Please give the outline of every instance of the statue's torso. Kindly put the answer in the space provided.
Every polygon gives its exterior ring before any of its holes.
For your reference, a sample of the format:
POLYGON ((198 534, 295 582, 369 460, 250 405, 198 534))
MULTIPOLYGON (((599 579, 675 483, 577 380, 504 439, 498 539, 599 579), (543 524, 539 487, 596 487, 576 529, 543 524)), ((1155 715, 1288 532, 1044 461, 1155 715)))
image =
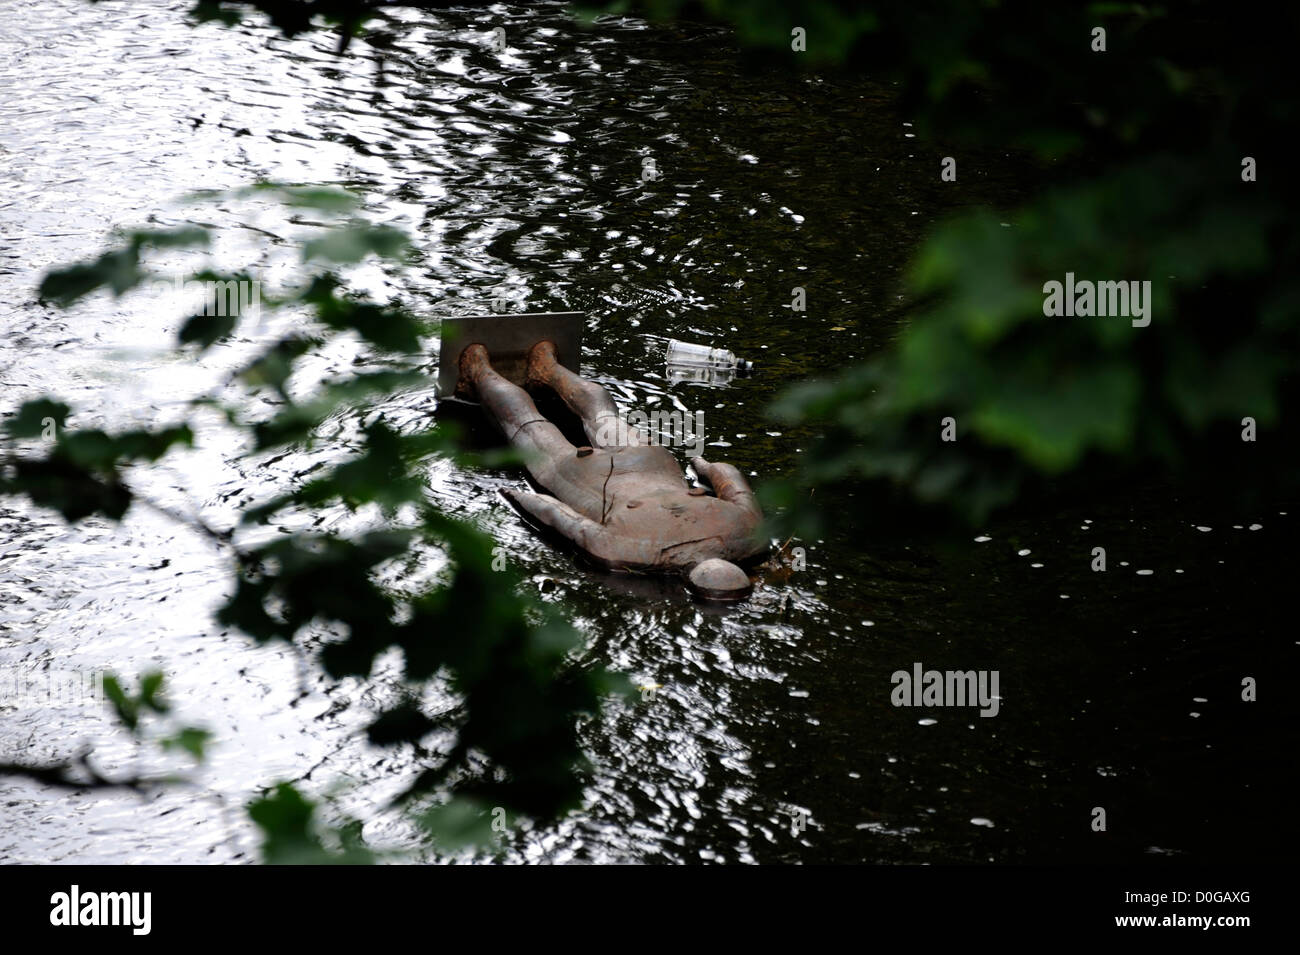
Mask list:
POLYGON ((666 448, 653 446, 596 450, 589 454, 567 458, 531 469, 534 477, 550 493, 602 528, 596 539, 577 543, 603 563, 642 568, 689 567, 712 556, 738 562, 759 553, 763 548, 752 536, 758 520, 746 509, 699 491, 692 495, 674 455, 666 448))

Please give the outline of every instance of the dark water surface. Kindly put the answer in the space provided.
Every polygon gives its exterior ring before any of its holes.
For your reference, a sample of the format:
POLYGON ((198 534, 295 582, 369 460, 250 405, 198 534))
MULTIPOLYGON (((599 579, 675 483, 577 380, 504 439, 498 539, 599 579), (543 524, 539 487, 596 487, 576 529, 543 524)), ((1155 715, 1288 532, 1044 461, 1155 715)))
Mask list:
MULTIPOLYGON (((366 190, 371 218, 408 227, 421 250, 414 268, 358 268, 356 284, 427 313, 491 313, 494 294, 511 310, 583 310, 590 316, 584 373, 608 385, 625 408, 704 410, 710 455, 759 476, 790 469, 809 435, 775 427, 762 411, 785 382, 830 371, 882 347, 896 330, 898 275, 928 227, 965 203, 1013 204, 1022 186, 1009 158, 964 161, 961 186, 938 182, 939 147, 919 143, 883 88, 864 82, 743 72, 724 32, 607 21, 586 32, 557 7, 395 14, 338 59, 327 35, 285 40, 267 29, 188 28, 182 3, 0 2, 0 368, 5 411, 48 391, 77 407, 76 424, 113 428, 166 420, 277 332, 274 322, 193 362, 169 347, 183 310, 154 293, 92 300, 64 314, 36 303, 33 290, 46 269, 97 253, 111 228, 193 218, 221 228, 217 260, 274 278, 292 267, 291 221, 264 203, 178 208, 181 193, 266 179, 347 184, 366 190), (668 383, 660 357, 665 336, 721 344, 759 363, 755 376, 715 388, 668 383), (505 26, 510 49, 493 53, 487 31, 505 26), (808 312, 788 309, 795 285, 808 289, 808 312), (643 158, 654 158, 661 178, 641 180, 643 158)), ((806 547, 805 571, 769 567, 752 601, 727 613, 702 610, 673 586, 595 578, 530 533, 496 494, 520 475, 433 466, 430 486, 447 510, 480 521, 588 637, 587 658, 660 686, 652 700, 610 707, 583 732, 594 766, 583 811, 561 824, 513 836, 507 856, 526 861, 1051 861, 1280 857, 1294 812, 1284 771, 1295 742, 1239 696, 1242 676, 1281 696, 1297 645, 1293 629, 1273 623, 1290 582, 1287 505, 1213 517, 1165 488, 1138 489, 1068 513, 1022 518, 948 541, 871 542, 842 527, 806 547), (920 661, 926 668, 999 670, 1000 713, 892 708, 890 674, 920 661), (1089 572, 1090 548, 1106 545, 1110 571, 1089 572), (1096 806, 1108 809, 1108 832, 1090 831, 1096 806)), ((396 690, 390 666, 370 682, 325 683, 285 647, 256 648, 210 621, 229 584, 229 567, 211 543, 143 508, 119 526, 93 520, 71 530, 56 516, 9 501, 0 506, 0 666, 14 670, 167 670, 181 717, 213 729, 217 745, 196 789, 149 798, 61 793, 0 779, 0 861, 195 862, 255 859, 257 843, 241 807, 260 785, 287 777, 364 819, 374 846, 411 848, 409 831, 378 807, 417 769, 414 757, 365 747, 353 735, 396 690)), ((347 450, 356 422, 340 421, 337 446, 288 454, 253 470, 215 424, 195 452, 133 480, 159 501, 222 524, 241 505, 347 450)), ((157 760, 116 734, 99 709, 0 701, 0 760, 61 758, 94 741, 101 766, 124 772, 157 760)), ((401 397, 384 412, 398 426, 434 413, 433 390, 401 397)), ((322 376, 359 358, 344 346, 317 362, 322 376)), ((366 518, 339 511, 323 527, 344 532, 366 518)))

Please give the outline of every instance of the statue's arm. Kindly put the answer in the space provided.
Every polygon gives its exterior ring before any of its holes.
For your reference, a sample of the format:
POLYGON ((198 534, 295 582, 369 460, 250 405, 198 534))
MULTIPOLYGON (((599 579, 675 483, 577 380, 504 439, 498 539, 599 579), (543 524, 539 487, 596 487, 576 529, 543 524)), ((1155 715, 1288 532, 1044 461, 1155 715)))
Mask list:
POLYGON ((529 492, 506 489, 501 492, 510 502, 531 516, 540 523, 550 528, 575 543, 585 551, 592 552, 597 548, 605 530, 601 525, 587 518, 556 498, 529 492))
POLYGON ((710 463, 702 457, 694 457, 691 462, 697 474, 711 485, 718 498, 737 505, 748 511, 756 518, 761 519, 762 515, 752 490, 746 480, 733 465, 722 463, 710 463))

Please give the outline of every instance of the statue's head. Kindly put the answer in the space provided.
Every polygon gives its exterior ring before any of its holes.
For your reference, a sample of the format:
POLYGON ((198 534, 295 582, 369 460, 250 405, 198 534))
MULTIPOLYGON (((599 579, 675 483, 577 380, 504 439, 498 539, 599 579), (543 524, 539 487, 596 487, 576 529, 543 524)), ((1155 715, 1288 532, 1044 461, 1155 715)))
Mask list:
POLYGON ((712 558, 701 562, 692 568, 688 575, 687 586, 691 593, 700 599, 714 601, 739 601, 747 597, 752 591, 752 583, 744 570, 737 565, 728 561, 716 558, 712 558))

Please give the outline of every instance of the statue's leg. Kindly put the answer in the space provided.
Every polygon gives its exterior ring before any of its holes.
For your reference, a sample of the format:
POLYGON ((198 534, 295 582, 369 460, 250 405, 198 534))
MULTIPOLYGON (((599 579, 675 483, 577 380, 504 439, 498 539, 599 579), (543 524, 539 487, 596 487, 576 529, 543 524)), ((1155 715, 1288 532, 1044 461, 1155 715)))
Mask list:
POLYGON ((561 458, 572 457, 574 449, 557 427, 541 415, 527 392, 505 379, 491 367, 487 350, 481 344, 472 344, 463 351, 460 360, 460 377, 470 394, 478 399, 488 416, 511 444, 522 451, 530 458, 529 469, 539 481, 544 481, 542 474, 561 458))
POLYGON ((617 407, 609 393, 600 385, 582 378, 557 362, 553 342, 543 341, 536 344, 529 353, 527 382, 531 385, 544 385, 552 389, 582 421, 584 430, 593 447, 604 448, 644 446, 650 443, 647 436, 629 426, 619 413, 617 407))

